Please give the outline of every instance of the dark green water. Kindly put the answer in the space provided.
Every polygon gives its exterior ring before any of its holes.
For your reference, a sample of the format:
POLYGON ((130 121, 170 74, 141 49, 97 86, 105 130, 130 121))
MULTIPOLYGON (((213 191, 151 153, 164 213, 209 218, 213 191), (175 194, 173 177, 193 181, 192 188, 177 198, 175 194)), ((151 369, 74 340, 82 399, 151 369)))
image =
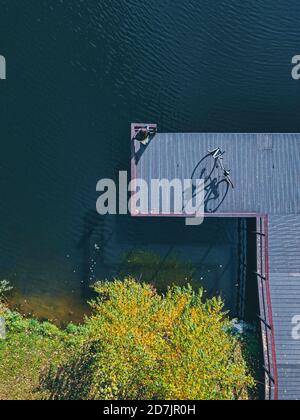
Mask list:
POLYGON ((0 277, 11 280, 18 292, 13 299, 25 309, 46 317, 53 311, 55 317, 81 317, 82 285, 94 263, 93 253, 87 251, 86 238, 95 233, 99 222, 94 212, 96 199, 95 185, 100 178, 115 176, 117 170, 128 168, 130 156, 129 138, 131 121, 158 122, 160 131, 300 132, 299 106, 300 102, 300 83, 291 78, 291 58, 300 52, 300 2, 295 0, 257 0, 253 1, 215 0, 54 0, 0 0, 0 53, 7 59, 7 81, 0 81, 0 134, 2 147, 0 157, 0 277))

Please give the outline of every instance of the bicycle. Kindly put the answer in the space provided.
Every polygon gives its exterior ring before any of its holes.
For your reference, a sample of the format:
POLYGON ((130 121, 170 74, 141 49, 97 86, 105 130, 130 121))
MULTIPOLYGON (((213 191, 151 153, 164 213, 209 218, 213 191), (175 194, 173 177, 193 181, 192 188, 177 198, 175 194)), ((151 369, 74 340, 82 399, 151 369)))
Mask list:
POLYGON ((219 162, 221 168, 223 172, 223 175, 225 179, 234 190, 234 185, 229 175, 230 175, 230 170, 225 169, 224 165, 223 164, 223 157, 225 153, 225 150, 223 153, 220 148, 216 148, 216 149, 207 152, 214 158, 217 163, 217 166, 219 162))
POLYGON ((192 178, 193 198, 197 194, 196 189, 196 179, 204 179, 204 211, 207 213, 212 213, 216 212, 224 201, 230 187, 231 186, 234 190, 234 185, 230 177, 230 171, 225 168, 223 162, 223 157, 225 153, 219 147, 208 151, 208 153, 197 165, 192 174, 192 178), (220 176, 219 169, 221 169, 221 174, 220 176))

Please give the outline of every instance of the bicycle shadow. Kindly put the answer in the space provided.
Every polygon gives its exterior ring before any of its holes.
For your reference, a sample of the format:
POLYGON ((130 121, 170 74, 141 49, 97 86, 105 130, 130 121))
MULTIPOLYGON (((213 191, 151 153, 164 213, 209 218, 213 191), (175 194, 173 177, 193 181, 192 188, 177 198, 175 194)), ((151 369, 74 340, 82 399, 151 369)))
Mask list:
MULTIPOLYGON (((198 162, 193 171, 191 177, 191 183, 190 187, 185 189, 183 193, 183 203, 189 202, 191 200, 196 201, 198 206, 201 206, 205 213, 216 213, 226 199, 229 189, 229 183, 226 179, 221 177, 218 164, 216 160, 212 158, 211 153, 208 153, 198 162), (199 180, 203 180, 203 184, 199 185, 199 180), (202 185, 202 189, 198 186, 202 185)), ((183 211, 186 206, 184 203, 183 211)))

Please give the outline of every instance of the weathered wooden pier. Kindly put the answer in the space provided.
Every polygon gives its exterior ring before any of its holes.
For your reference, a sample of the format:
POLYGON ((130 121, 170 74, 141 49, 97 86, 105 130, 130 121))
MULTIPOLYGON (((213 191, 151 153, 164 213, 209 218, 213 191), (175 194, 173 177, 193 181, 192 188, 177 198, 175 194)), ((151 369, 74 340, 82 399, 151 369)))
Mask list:
MULTIPOLYGON (((151 137, 149 142, 145 145, 134 139, 136 130, 145 124, 132 124, 131 133, 131 159, 132 180, 139 178, 150 184, 152 179, 191 179, 195 176, 205 178, 206 194, 205 217, 225 217, 256 218, 256 251, 257 265, 256 274, 259 294, 260 316, 264 354, 266 379, 266 399, 300 399, 300 341, 293 333, 296 321, 300 314, 300 134, 252 134, 222 133, 158 133, 151 137), (218 148, 226 152, 223 158, 224 167, 231 169, 230 176, 234 184, 234 189, 227 185, 217 165, 208 168, 210 159, 215 159, 207 151, 218 148)), ((140 213, 133 207, 131 215, 149 217, 170 217, 179 215, 152 209, 149 196, 150 207, 148 213, 140 213)))

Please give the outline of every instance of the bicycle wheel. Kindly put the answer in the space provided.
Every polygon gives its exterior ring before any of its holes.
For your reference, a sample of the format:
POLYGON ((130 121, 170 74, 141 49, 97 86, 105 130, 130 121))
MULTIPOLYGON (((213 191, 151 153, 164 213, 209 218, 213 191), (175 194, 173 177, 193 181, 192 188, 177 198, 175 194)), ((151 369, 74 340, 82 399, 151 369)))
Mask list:
POLYGON ((228 192, 229 188, 229 183, 226 179, 222 179, 224 180, 219 181, 210 188, 206 194, 204 207, 206 213, 215 213, 220 207, 224 201, 228 192))
POLYGON ((196 180, 199 179, 203 179, 204 181, 204 185, 211 180, 211 176, 213 172, 216 167, 217 163, 216 159, 213 158, 211 154, 207 154, 204 158, 202 158, 198 164, 196 166, 193 172, 191 177, 193 185, 194 187, 196 184, 196 180))

